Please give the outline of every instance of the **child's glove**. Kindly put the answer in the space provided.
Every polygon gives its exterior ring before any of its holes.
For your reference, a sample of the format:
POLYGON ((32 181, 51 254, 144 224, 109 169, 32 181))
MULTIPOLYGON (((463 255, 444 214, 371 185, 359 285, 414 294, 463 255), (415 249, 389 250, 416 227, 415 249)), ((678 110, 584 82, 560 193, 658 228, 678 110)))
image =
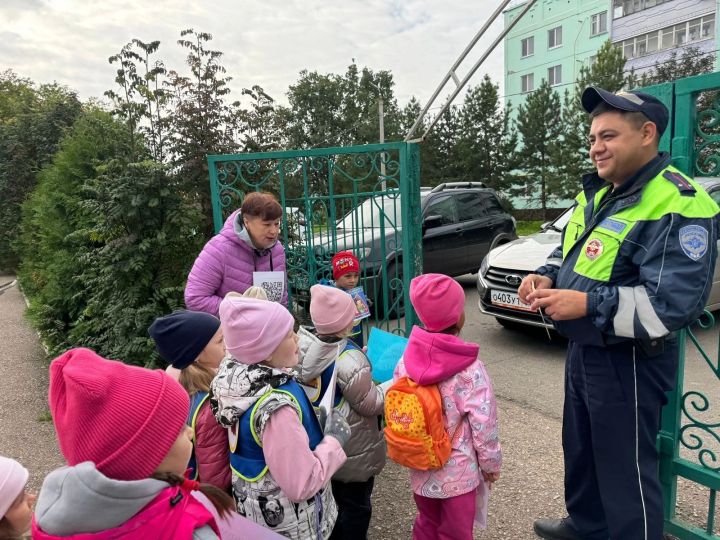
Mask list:
POLYGON ((351 433, 349 425, 343 415, 335 411, 331 411, 329 415, 326 414, 324 408, 320 408, 320 420, 321 424, 324 424, 324 432, 325 436, 330 436, 337 439, 341 446, 344 446, 350 437, 351 433))

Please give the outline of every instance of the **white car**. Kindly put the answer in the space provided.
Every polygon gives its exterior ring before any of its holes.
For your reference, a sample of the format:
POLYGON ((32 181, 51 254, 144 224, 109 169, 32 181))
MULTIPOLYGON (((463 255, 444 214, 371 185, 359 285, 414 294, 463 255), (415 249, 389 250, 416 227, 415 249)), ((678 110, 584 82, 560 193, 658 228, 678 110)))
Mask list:
MULTIPOLYGON (((478 307, 483 314, 494 316, 502 326, 516 328, 525 325, 552 328, 552 322, 546 315, 543 319, 538 311, 533 311, 519 300, 517 289, 523 277, 545 264, 547 258, 561 242, 561 233, 570 218, 572 208, 567 210, 554 220, 543 225, 540 232, 529 235, 499 246, 490 251, 483 261, 478 271, 477 286, 479 293, 478 307)), ((711 311, 720 309, 720 265, 716 263, 713 284, 706 308, 711 311)), ((720 204, 720 178, 695 178, 716 202, 720 204)), ((720 241, 718 247, 720 251, 720 241)))

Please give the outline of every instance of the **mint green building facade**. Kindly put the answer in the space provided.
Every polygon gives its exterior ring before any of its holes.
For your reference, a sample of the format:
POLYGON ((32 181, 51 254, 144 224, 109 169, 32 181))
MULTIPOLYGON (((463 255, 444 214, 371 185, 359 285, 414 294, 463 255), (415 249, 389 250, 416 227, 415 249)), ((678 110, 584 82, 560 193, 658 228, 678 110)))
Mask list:
MULTIPOLYGON (((612 19, 611 0, 539 0, 518 22, 504 40, 504 82, 505 104, 512 101, 514 118, 517 114, 517 108, 533 90, 539 87, 543 79, 548 80, 562 97, 566 89, 571 90, 582 65, 590 65, 603 43, 610 38, 612 19)), ((504 11, 505 27, 518 16, 527 2, 519 1, 504 11)))

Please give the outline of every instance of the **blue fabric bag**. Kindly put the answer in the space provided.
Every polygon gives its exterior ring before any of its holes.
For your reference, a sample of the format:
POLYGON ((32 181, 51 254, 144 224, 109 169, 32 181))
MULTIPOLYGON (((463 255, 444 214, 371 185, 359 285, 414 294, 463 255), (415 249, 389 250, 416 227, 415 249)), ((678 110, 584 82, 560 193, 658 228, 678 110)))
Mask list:
POLYGON ((384 331, 374 327, 371 328, 368 342, 367 355, 372 367, 373 379, 378 382, 382 383, 392 379, 393 372, 407 345, 408 339, 405 337, 384 331))

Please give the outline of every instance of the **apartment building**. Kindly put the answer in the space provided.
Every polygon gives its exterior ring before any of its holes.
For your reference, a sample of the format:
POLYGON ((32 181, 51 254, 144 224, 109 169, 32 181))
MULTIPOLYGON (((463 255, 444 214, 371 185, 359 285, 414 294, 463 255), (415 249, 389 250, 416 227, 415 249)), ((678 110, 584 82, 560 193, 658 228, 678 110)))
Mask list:
MULTIPOLYGON (((610 39, 612 16, 610 12, 612 5, 610 0, 538 0, 504 39, 505 69, 504 79, 505 103, 512 101, 516 114, 518 105, 524 102, 527 95, 539 86, 542 80, 546 80, 562 94, 566 88, 571 89, 581 66, 591 63, 598 50, 606 40, 610 39)), ((506 27, 521 11, 527 2, 518 0, 503 13, 506 27)))
POLYGON ((637 74, 641 74, 659 63, 668 61, 674 51, 679 57, 687 47, 696 47, 703 53, 717 56, 717 0, 613 0, 612 13, 612 40, 615 45, 622 48, 626 60, 626 70, 634 69, 637 74))

